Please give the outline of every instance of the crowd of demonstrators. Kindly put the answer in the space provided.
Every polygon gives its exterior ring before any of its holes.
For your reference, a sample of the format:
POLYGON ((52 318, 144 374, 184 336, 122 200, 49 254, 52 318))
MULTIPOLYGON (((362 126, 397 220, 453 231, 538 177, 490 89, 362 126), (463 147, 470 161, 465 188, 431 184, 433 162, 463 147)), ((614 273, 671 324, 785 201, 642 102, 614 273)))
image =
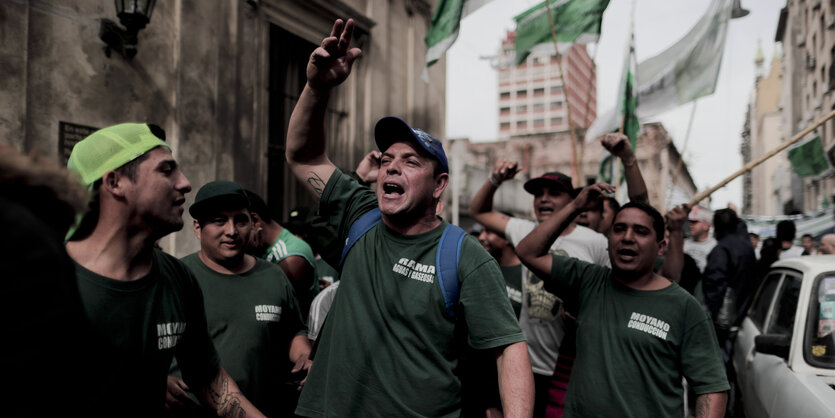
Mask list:
POLYGON ((553 242, 569 225, 578 212, 592 207, 602 194, 613 191, 610 185, 598 184, 587 187, 573 200, 534 229, 517 247, 517 252, 525 265, 540 277, 548 277, 545 287, 576 303, 578 321, 577 346, 583 348, 577 352, 566 401, 566 416, 674 416, 683 414, 683 376, 697 394, 696 416, 723 417, 728 384, 710 319, 695 299, 671 281, 652 272, 657 256, 662 255, 666 247, 664 218, 644 201, 629 202, 617 212, 607 241, 611 268, 547 252, 553 242))
POLYGON ((796 236, 796 227, 793 221, 789 220, 781 220, 776 227, 776 237, 781 243, 782 250, 780 254, 780 260, 797 257, 802 255, 804 248, 793 244, 796 236))
POLYGON ((694 206, 691 210, 688 218, 690 235, 685 241, 684 252, 693 258, 699 268, 700 272, 704 272, 707 262, 707 256, 716 245, 718 241, 711 235, 711 227, 713 219, 713 213, 709 210, 701 206, 694 206))
POLYGON ((313 416, 459 416, 461 385, 454 372, 461 350, 455 348, 466 340, 475 349, 494 350, 502 405, 506 416, 530 416, 533 386, 525 340, 507 300, 502 276, 496 261, 471 237, 465 236, 460 247, 460 258, 456 260, 457 274, 445 277, 436 264, 436 254, 444 233, 457 231, 436 215, 438 202, 449 181, 447 158, 439 141, 425 132, 413 129, 400 119, 387 116, 376 123, 375 138, 382 154, 375 192, 342 172, 327 159, 324 122, 329 93, 349 76, 354 61, 362 52, 350 46, 354 21, 335 21, 331 33, 311 55, 306 71, 307 81, 291 116, 288 129, 286 158, 292 171, 319 203, 319 213, 335 226, 341 242, 359 220, 365 232, 351 235, 352 240, 340 264, 340 288, 318 340, 313 365, 301 395, 297 414, 313 416), (458 298, 444 297, 443 288, 458 293, 458 298))
POLYGON ((160 128, 144 124, 120 124, 96 131, 74 146, 67 165, 93 194, 89 209, 65 246, 73 261, 76 283, 90 331, 91 354, 95 361, 88 364, 84 374, 95 377, 86 389, 91 399, 84 407, 85 414, 93 416, 160 416, 165 408, 167 372, 174 356, 178 360, 186 385, 206 407, 215 410, 216 414, 258 416, 262 415, 243 394, 223 367, 208 330, 201 290, 193 274, 183 263, 154 247, 160 238, 183 227, 182 215, 185 196, 191 189, 189 181, 180 170, 160 128))
MULTIPOLYGON (((207 183, 198 191, 189 212, 193 218, 194 233, 200 242, 200 250, 181 259, 194 275, 202 290, 209 333, 226 369, 239 385, 241 392, 262 412, 269 416, 291 416, 294 410, 301 382, 310 366, 310 346, 299 306, 290 281, 280 267, 270 262, 256 258, 244 252, 253 232, 253 220, 250 213, 250 195, 236 182, 219 180, 207 183)), ((172 416, 213 416, 213 411, 199 410, 192 400, 187 385, 182 381, 179 364, 176 360, 172 365, 168 383, 167 406, 172 416)))
POLYGON ((820 245, 818 249, 819 253, 824 254, 835 254, 835 234, 827 234, 821 237, 820 245))

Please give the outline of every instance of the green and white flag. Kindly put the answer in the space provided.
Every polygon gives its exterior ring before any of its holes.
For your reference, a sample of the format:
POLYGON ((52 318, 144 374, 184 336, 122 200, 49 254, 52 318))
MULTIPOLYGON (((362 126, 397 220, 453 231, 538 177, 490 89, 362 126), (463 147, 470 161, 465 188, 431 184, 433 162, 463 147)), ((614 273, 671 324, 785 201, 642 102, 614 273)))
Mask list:
MULTIPOLYGON (((434 11, 429 29, 425 38, 425 42, 427 46, 426 63, 427 68, 437 62, 456 40, 458 36, 460 24, 460 20, 467 15, 492 0, 439 0, 434 11)), ((423 75, 427 76, 425 70, 423 75)))
MULTIPOLYGON (((561 43, 586 43, 595 42, 599 39, 603 14, 610 0, 554 0, 549 3, 557 40, 561 43)), ((524 62, 531 49, 538 44, 552 42, 551 29, 545 2, 543 2, 514 17, 516 24, 516 40, 515 47, 516 65, 524 62)))
MULTIPOLYGON (((618 102, 620 118, 619 117, 620 124, 615 131, 620 131, 620 126, 623 126, 623 133, 628 136, 631 148, 636 151, 637 138, 640 130, 640 123, 636 111, 638 100, 635 85, 635 78, 636 64, 634 34, 634 28, 633 28, 628 45, 628 50, 621 79, 620 88, 618 96, 618 102)), ((611 184, 614 180, 614 162, 618 160, 612 154, 608 154, 601 160, 598 175, 599 180, 611 184)), ((620 179, 622 182, 625 178, 622 175, 620 179)), ((621 173, 623 173, 623 167, 621 167, 621 173)))
POLYGON ((819 135, 812 138, 801 142, 789 148, 788 155, 793 171, 802 177, 817 177, 828 173, 833 168, 824 151, 823 144, 819 135))
POLYGON ((731 0, 713 0, 706 12, 686 35, 665 51, 640 63, 638 67, 638 92, 640 104, 638 114, 643 118, 655 115, 702 97, 712 94, 715 90, 721 64, 731 11, 731 0))

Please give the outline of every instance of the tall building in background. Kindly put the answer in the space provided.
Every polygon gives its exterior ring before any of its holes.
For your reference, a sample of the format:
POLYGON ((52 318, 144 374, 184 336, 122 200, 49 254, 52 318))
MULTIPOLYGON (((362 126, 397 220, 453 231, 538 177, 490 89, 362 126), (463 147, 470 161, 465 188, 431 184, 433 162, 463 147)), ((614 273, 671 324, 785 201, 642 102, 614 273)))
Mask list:
POLYGON ((586 45, 575 44, 563 53, 564 86, 560 75, 559 64, 553 43, 542 44, 532 50, 526 61, 516 67, 512 65, 514 58, 514 45, 517 34, 513 31, 508 31, 500 52, 498 75, 499 107, 499 136, 504 137, 541 133, 568 131, 568 106, 571 106, 572 125, 576 128, 587 128, 596 118, 596 65, 586 51, 586 45))

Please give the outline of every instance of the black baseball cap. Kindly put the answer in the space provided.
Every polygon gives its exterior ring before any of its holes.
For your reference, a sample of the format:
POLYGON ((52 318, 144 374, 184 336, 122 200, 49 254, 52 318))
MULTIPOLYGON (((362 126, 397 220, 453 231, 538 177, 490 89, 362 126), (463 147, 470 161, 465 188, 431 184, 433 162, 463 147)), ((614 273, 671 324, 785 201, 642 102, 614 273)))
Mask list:
POLYGON ((577 196, 582 188, 575 189, 572 185, 572 178, 560 172, 547 172, 541 176, 528 180, 524 185, 524 189, 531 194, 535 194, 544 187, 556 188, 568 193, 572 198, 577 196))
POLYGON ((248 197, 243 187, 238 182, 223 180, 216 180, 206 184, 199 189, 196 195, 194 203, 189 208, 189 212, 193 218, 198 219, 217 210, 222 210, 222 208, 249 208, 250 202, 248 197))

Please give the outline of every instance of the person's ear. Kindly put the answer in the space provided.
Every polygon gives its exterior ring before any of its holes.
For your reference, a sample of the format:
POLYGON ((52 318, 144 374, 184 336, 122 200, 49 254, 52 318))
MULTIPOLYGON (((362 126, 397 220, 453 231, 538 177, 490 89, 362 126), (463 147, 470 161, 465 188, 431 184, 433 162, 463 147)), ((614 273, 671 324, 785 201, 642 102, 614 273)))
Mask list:
POLYGON ((442 173, 435 177, 435 187, 433 192, 433 196, 435 199, 439 199, 448 185, 449 181, 449 173, 442 173))
POLYGON ((201 228, 199 223, 197 219, 193 220, 193 230, 197 239, 200 240, 201 238, 201 228))
POLYGON ((112 170, 104 173, 100 189, 105 191, 110 194, 119 198, 124 198, 126 192, 125 187, 128 180, 127 178, 118 172, 112 170))

